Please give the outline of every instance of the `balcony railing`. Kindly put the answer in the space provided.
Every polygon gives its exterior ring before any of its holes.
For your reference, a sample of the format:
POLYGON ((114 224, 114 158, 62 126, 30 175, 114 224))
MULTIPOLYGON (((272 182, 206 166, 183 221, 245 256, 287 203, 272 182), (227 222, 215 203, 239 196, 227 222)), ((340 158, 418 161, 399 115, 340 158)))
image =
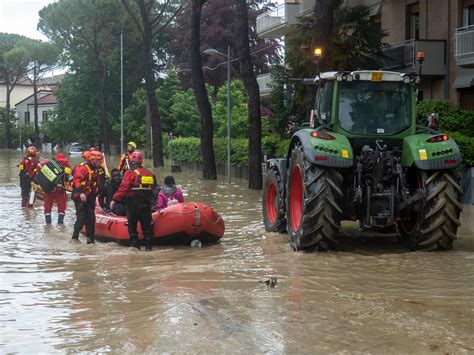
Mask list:
POLYGON ((461 66, 470 67, 474 67, 474 26, 468 26, 466 27, 458 28, 455 32, 455 56, 457 65, 461 66))
POLYGON ((270 73, 266 74, 262 74, 257 77, 257 82, 259 86, 260 96, 263 97, 268 96, 271 92, 271 82, 272 82, 270 73))
POLYGON ((268 31, 285 23, 286 21, 286 4, 282 4, 271 10, 258 16, 256 21, 257 25, 257 32, 261 32, 268 31))
POLYGON ((441 76, 445 75, 445 41, 431 40, 409 40, 391 45, 384 50, 384 63, 385 61, 384 69, 405 72, 412 72, 417 71, 417 65, 416 52, 423 51, 425 55, 425 61, 423 62, 422 75, 435 76, 441 76))
POLYGON ((296 17, 300 15, 302 3, 284 3, 258 16, 256 21, 257 25, 257 34, 261 37, 277 38, 287 34, 289 25, 293 25, 297 23, 296 17))

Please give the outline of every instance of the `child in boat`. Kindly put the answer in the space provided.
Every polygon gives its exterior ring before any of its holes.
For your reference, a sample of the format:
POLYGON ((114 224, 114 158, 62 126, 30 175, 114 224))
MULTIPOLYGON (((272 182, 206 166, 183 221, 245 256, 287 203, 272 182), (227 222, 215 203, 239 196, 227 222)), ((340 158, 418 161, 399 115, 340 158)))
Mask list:
POLYGON ((166 176, 164 180, 164 185, 161 189, 158 195, 157 211, 173 205, 184 202, 184 198, 181 189, 177 188, 175 180, 173 176, 166 176))

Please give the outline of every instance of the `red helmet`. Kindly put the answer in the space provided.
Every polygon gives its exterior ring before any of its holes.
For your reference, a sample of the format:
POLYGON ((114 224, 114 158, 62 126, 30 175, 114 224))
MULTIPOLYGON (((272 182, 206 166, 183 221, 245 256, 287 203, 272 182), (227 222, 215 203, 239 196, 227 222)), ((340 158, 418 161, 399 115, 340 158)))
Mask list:
POLYGON ((55 160, 64 165, 68 163, 67 159, 63 153, 57 153, 55 157, 55 160))
POLYGON ((138 151, 134 151, 132 154, 130 161, 133 162, 137 162, 141 164, 143 163, 144 157, 143 153, 138 151))
POLYGON ((88 161, 93 162, 100 162, 103 158, 103 156, 101 152, 97 151, 92 151, 89 156, 88 161))

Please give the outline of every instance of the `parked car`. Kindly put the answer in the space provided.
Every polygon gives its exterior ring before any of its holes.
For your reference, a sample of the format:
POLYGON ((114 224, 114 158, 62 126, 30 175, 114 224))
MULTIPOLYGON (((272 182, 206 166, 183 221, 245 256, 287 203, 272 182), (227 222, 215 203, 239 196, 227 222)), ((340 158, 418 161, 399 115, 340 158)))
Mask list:
POLYGON ((83 146, 79 145, 72 144, 69 150, 69 155, 72 156, 81 156, 85 149, 83 146))

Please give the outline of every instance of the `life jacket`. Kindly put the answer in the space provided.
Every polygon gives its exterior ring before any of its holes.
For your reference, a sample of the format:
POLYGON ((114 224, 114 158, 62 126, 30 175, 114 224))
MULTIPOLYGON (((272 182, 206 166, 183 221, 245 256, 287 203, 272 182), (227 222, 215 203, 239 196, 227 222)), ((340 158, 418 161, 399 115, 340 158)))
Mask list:
POLYGON ((148 190, 153 190, 153 189, 156 184, 155 178, 153 174, 146 169, 142 168, 144 167, 139 167, 132 171, 137 175, 138 179, 138 181, 133 184, 132 189, 132 193, 133 191, 148 190))
POLYGON ((38 169, 37 163, 35 158, 28 156, 29 157, 24 157, 20 163, 19 162, 18 166, 20 170, 20 175, 27 176, 31 178, 32 177, 37 173, 38 169))
MULTIPOLYGON (((86 162, 82 162, 78 166, 85 166, 88 172, 88 177, 85 181, 81 181, 80 184, 82 188, 84 193, 87 195, 90 193, 97 193, 97 189, 98 175, 97 171, 92 169, 86 162)), ((77 166, 76 167, 74 170, 76 170, 77 166)))

